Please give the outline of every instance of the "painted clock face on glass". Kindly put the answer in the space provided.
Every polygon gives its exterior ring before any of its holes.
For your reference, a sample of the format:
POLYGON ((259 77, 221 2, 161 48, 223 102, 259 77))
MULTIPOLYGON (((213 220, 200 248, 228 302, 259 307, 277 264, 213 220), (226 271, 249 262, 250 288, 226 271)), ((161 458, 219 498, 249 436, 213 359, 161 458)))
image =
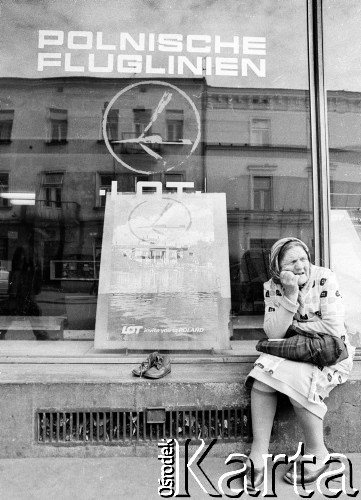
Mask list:
POLYGON ((117 162, 131 171, 146 175, 170 171, 181 166, 186 167, 190 158, 198 147, 201 135, 201 123, 200 114, 195 103, 185 91, 167 82, 159 81, 141 81, 130 85, 119 91, 111 100, 104 111, 103 122, 103 137, 109 152, 117 162), (116 117, 117 129, 115 135, 113 124, 116 117), (110 132, 113 128, 113 137, 110 132))
POLYGON ((181 202, 177 200, 169 198, 162 198, 162 199, 143 201, 136 206, 129 215, 128 219, 129 227, 134 236, 143 241, 151 243, 165 243, 173 241, 180 238, 190 227, 192 223, 191 214, 188 208, 181 202))

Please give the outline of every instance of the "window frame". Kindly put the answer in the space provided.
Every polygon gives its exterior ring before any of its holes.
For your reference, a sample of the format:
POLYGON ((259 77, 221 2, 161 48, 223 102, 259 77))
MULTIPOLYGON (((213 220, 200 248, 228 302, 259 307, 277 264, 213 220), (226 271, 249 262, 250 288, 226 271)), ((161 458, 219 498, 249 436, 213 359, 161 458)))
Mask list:
POLYGON ((259 116, 256 117, 251 117, 250 120, 250 140, 249 142, 252 147, 267 147, 271 146, 272 142, 271 118, 266 118, 259 116), (268 135, 268 140, 266 141, 254 141, 254 134, 258 131, 266 131, 268 135), (267 122, 268 127, 264 128, 256 127, 255 128, 254 123, 258 121, 259 122, 267 122))
MULTIPOLYGON (((252 191, 251 189, 252 195, 251 204, 252 210, 259 211, 270 211, 274 210, 274 196, 273 175, 263 175, 253 174, 252 177, 252 191), (269 192, 269 206, 260 207, 256 207, 256 192, 269 192), (256 191, 255 179, 265 179, 269 180, 270 185, 267 191, 258 187, 256 191)), ((264 204, 265 200, 261 198, 261 205, 264 204)))
POLYGON ((68 143, 69 121, 69 117, 68 110, 63 108, 48 107, 48 131, 47 144, 52 145, 60 145, 68 143), (65 117, 57 119, 53 117, 59 112, 59 116, 65 115, 65 117), (57 130, 57 134, 53 134, 54 130, 57 130), (56 139, 55 135, 59 136, 56 139), (61 128, 64 127, 64 130, 61 128))
POLYGON ((61 171, 46 171, 42 172, 41 183, 42 203, 44 208, 49 209, 54 209, 61 210, 63 201, 62 197, 63 191, 63 185, 65 174, 65 172, 61 171), (61 179, 59 183, 51 182, 45 182, 46 177, 51 175, 61 175, 61 179))
POLYGON ((309 87, 310 109, 311 156, 312 186, 313 214, 315 259, 316 263, 330 268, 330 212, 331 208, 330 199, 330 187, 328 143, 328 132, 327 113, 326 90, 324 78, 323 20, 322 5, 322 0, 307 0, 307 26, 308 30, 307 37, 309 60, 309 87))
POLYGON ((173 142, 179 142, 183 138, 184 130, 184 114, 183 110, 169 109, 166 113, 166 140, 173 142), (172 124, 172 133, 170 134, 170 130, 169 128, 172 124), (179 131, 178 129, 179 126, 179 131))

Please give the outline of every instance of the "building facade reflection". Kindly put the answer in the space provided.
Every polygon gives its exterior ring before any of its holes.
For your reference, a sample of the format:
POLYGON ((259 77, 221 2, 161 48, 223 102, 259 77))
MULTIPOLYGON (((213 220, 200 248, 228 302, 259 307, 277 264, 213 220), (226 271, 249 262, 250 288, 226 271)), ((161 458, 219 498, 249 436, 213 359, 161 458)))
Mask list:
MULTIPOLYGON (((134 81, 83 77, 42 79, 3 78, 0 82, 1 107, 0 112, 0 258, 4 284, 0 290, 6 299, 8 273, 11 269, 12 254, 19 245, 30 248, 42 268, 43 288, 38 300, 44 316, 67 314, 69 330, 94 329, 96 292, 102 241, 105 196, 110 190, 112 181, 117 181, 118 192, 134 192, 137 181, 151 180, 160 181, 164 187, 168 181, 193 181, 196 191, 226 192, 233 316, 261 315, 263 311, 262 283, 268 279, 268 251, 275 240, 287 235, 299 237, 314 251, 312 175, 308 92, 303 90, 267 88, 263 89, 216 87, 208 85, 204 78, 162 80, 162 84, 145 82, 132 87, 134 81), (13 203, 14 198, 1 196, 11 193, 35 193, 35 203, 13 203), (92 304, 74 316, 74 299, 89 295, 92 304), (178 88, 189 97, 194 106, 175 92, 170 99, 166 83, 178 88), (114 155, 106 147, 102 130, 102 120, 107 109, 106 133, 114 155), (109 103, 121 88, 132 88, 109 108, 109 103), (192 152, 199 125, 201 141, 192 152), (162 99, 170 100, 163 109, 158 108, 162 99)), ((361 93, 331 90, 328 94, 329 130, 332 146, 330 151, 331 201, 333 207, 357 215, 360 207, 360 149, 358 132, 360 125, 361 93)), ((174 266, 187 257, 187 249, 161 247, 146 255, 135 248, 130 249, 134 261, 152 265, 160 260, 174 266)), ((360 234, 360 225, 356 224, 356 231, 360 234)))

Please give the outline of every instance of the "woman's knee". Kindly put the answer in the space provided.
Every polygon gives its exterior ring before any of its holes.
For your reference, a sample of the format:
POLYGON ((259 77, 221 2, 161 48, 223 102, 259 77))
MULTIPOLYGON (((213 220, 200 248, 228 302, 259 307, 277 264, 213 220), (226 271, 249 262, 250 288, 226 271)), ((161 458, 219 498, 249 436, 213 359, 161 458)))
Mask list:
POLYGON ((292 407, 299 408, 303 408, 303 406, 295 400, 289 396, 289 399, 291 403, 294 406, 292 407))
POLYGON ((253 390, 266 393, 275 393, 276 391, 275 389, 271 387, 264 383, 257 380, 254 380, 254 382, 252 388, 253 390))
POLYGON ((302 416, 302 418, 310 419, 314 421, 323 421, 323 417, 316 414, 311 411, 292 398, 290 396, 289 399, 294 408, 296 415, 301 416, 302 416))

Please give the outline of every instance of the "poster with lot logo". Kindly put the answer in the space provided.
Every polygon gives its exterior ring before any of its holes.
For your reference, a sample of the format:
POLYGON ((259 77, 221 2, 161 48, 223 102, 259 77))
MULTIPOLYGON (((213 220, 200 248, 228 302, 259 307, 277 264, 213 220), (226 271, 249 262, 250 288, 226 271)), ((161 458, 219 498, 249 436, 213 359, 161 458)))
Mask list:
POLYGON ((228 348, 229 343, 230 288, 225 194, 220 193, 208 194, 167 194, 121 194, 113 193, 107 195, 96 321, 95 348, 167 349, 174 348, 183 350, 228 348))

